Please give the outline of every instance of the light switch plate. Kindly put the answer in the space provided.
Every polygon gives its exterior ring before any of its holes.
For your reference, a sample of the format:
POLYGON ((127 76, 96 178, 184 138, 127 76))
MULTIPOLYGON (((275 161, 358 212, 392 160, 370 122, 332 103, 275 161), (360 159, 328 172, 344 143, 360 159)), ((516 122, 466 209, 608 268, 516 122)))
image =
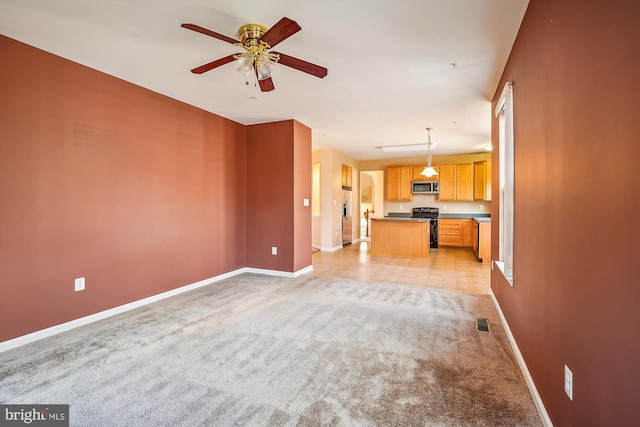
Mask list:
POLYGON ((85 290, 85 278, 83 277, 79 278, 76 278, 74 282, 74 286, 75 292, 85 290))
POLYGON ((565 392, 572 401, 573 399, 573 374, 571 370, 569 369, 567 365, 565 365, 564 368, 565 375, 564 376, 564 388, 565 392))

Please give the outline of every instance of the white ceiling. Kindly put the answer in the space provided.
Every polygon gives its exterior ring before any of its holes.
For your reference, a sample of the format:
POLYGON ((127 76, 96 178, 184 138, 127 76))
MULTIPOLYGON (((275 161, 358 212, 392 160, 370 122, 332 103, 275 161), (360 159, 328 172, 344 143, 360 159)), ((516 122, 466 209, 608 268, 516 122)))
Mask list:
POLYGON ((54 0, 0 0, 0 33, 47 51, 241 123, 250 124, 294 118, 313 129, 313 149, 332 148, 359 160, 425 155, 424 151, 385 154, 377 147, 391 145, 424 144, 427 139, 426 127, 432 127, 431 137, 436 146, 432 151, 434 155, 480 152, 490 140, 490 104, 529 0, 54 0), (320 79, 284 66, 278 66, 272 75, 276 90, 263 94, 252 82, 248 87, 233 63, 200 75, 193 75, 189 69, 240 51, 233 45, 180 27, 180 23, 193 23, 234 38, 240 26, 251 22, 271 26, 284 16, 293 19, 302 27, 301 31, 279 44, 275 50, 329 68, 328 77, 320 79))

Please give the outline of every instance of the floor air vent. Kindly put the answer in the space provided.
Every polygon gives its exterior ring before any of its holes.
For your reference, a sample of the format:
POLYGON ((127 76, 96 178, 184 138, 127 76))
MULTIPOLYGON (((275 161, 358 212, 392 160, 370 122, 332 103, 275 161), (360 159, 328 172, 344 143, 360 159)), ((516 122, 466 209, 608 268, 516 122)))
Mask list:
POLYGON ((479 331, 488 332, 490 332, 488 319, 484 318, 478 318, 476 319, 477 323, 477 327, 479 331))

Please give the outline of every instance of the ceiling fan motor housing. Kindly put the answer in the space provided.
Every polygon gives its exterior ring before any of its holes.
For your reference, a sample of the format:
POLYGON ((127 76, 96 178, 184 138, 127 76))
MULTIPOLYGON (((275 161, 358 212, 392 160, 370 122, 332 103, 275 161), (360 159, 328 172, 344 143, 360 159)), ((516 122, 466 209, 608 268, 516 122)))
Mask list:
POLYGON ((238 31, 238 36, 242 42, 246 46, 256 45, 259 43, 259 39, 268 31, 267 27, 257 24, 248 24, 241 27, 238 31))

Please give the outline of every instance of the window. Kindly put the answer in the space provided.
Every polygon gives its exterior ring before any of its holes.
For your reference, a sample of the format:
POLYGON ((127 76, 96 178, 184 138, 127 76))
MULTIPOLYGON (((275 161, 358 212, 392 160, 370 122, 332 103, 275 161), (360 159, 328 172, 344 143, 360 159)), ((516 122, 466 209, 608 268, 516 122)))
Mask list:
POLYGON ((507 82, 496 107, 495 113, 499 120, 499 186, 500 190, 499 209, 499 221, 500 225, 499 236, 499 259, 496 264, 513 287, 514 281, 513 263, 514 253, 514 144, 513 121, 513 86, 512 82, 507 82))
POLYGON ((312 215, 316 216, 320 216, 320 164, 312 164, 312 199, 311 203, 312 211, 312 215))

